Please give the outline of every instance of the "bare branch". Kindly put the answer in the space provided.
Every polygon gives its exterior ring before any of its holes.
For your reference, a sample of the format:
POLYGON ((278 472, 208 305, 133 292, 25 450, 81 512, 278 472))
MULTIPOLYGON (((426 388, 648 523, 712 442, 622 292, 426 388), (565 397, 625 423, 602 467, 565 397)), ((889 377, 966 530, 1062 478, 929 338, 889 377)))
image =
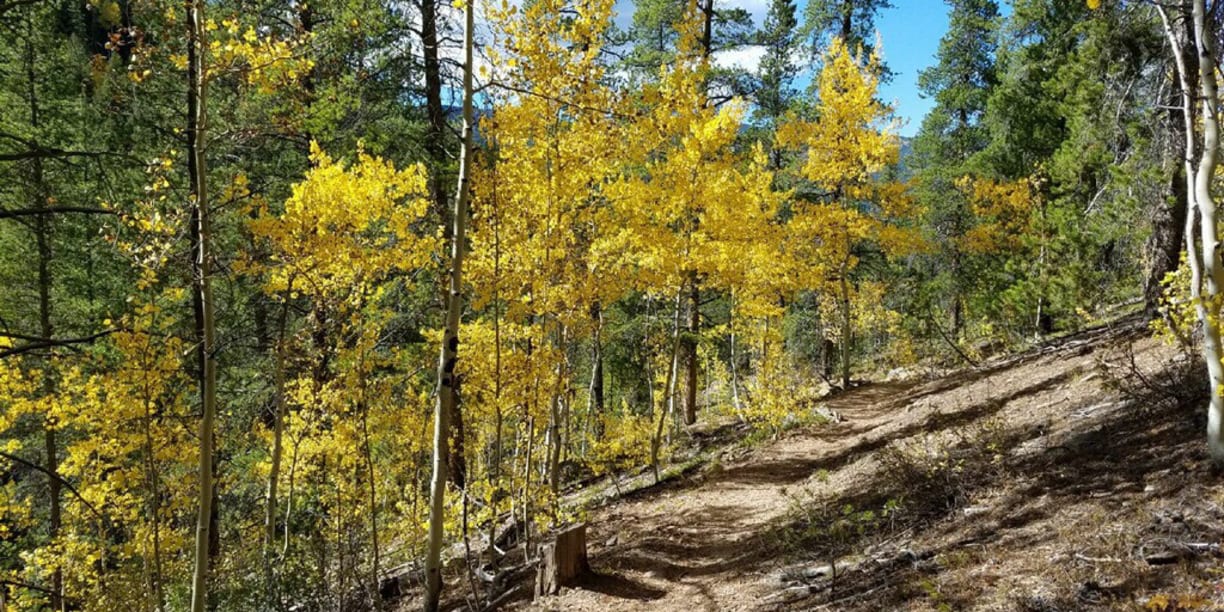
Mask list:
POLYGON ((106 518, 95 505, 88 500, 69 482, 62 477, 55 471, 36 464, 6 452, 0 451, 0 457, 30 468, 40 472, 55 480, 69 491, 76 497, 92 512, 99 518, 106 520, 106 518))
POLYGON ((635 117, 618 112, 614 110, 590 107, 575 103, 553 96, 543 94, 509 84, 495 81, 491 81, 485 86, 497 88, 543 99, 558 103, 564 106, 574 108, 580 110, 602 114, 622 119, 631 119, 635 117))
POLYGON ((0 209, 0 219, 18 218, 22 217, 49 214, 78 213, 83 214, 117 214, 116 211, 103 208, 72 206, 53 206, 51 207, 5 210, 0 209))
POLYGON ((8 332, 0 332, 0 337, 22 340, 28 343, 21 346, 10 348, 0 351, 0 358, 13 356, 47 348, 62 347, 68 347, 78 344, 87 344, 112 333, 119 331, 119 329, 108 329, 90 335, 76 338, 65 338, 61 339, 43 338, 8 332))

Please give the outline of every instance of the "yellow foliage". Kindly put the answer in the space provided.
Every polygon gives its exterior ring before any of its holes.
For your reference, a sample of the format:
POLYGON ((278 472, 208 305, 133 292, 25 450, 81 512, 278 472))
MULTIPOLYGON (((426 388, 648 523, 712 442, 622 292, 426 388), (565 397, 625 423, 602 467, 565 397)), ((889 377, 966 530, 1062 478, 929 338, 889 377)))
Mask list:
POLYGON ((973 214, 979 219, 978 224, 965 233, 961 240, 964 250, 971 253, 993 253, 1014 250, 1023 245, 1026 236, 1032 234, 1033 214, 1037 205, 1037 197, 1029 179, 1013 181, 998 181, 964 176, 955 183, 969 200, 973 214))
POLYGON ((592 440, 589 460, 597 474, 612 474, 646 464, 650 457, 650 440, 653 434, 654 425, 650 416, 633 414, 627 406, 622 406, 618 413, 607 413, 598 416, 601 435, 592 440))
MULTIPOLYGON (((209 33, 207 63, 205 70, 206 78, 214 79, 223 74, 236 73, 248 84, 254 86, 262 93, 270 93, 279 87, 292 86, 313 67, 313 61, 300 52, 310 41, 309 33, 283 40, 269 35, 262 35, 250 26, 243 26, 237 17, 222 19, 220 25, 210 19, 205 25, 205 30, 209 33)), ((172 64, 185 67, 185 58, 172 57, 172 64)))
POLYGON ((1210 601, 1202 597, 1190 595, 1176 595, 1158 594, 1151 597, 1143 607, 1151 612, 1179 612, 1204 609, 1211 605, 1210 601))
POLYGON ((272 294, 289 293, 292 298, 300 293, 321 299, 346 299, 356 305, 370 296, 354 288, 379 280, 396 271, 409 271, 424 267, 437 248, 437 237, 423 234, 418 225, 428 209, 424 169, 419 165, 400 171, 388 162, 359 151, 357 161, 351 168, 336 162, 312 143, 312 168, 304 180, 295 186, 282 214, 273 216, 266 208, 249 224, 253 234, 268 241, 273 249, 267 289, 272 294))

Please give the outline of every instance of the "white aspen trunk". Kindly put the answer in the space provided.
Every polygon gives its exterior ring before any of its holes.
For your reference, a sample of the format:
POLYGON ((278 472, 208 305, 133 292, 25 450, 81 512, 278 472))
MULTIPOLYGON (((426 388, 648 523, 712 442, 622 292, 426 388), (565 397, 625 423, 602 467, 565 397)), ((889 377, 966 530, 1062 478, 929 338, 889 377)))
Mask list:
POLYGON ((1215 77, 1216 67, 1212 42, 1216 33, 1209 27, 1204 0, 1193 0, 1194 35, 1198 57, 1201 103, 1202 146, 1195 179, 1195 199, 1200 212, 1204 274, 1207 295, 1200 303, 1200 317, 1204 326, 1204 349, 1211 388, 1207 427, 1208 449, 1213 461, 1218 464, 1224 464, 1224 442, 1221 438, 1221 429, 1224 419, 1224 364, 1221 360, 1224 356, 1219 325, 1220 305, 1216 297, 1224 286, 1224 268, 1220 256, 1215 204, 1211 191, 1218 156, 1219 140, 1218 94, 1215 77))
MULTIPOLYGON (((284 515, 284 523, 286 527, 283 531, 283 539, 281 553, 282 558, 286 556, 289 550, 290 542, 290 531, 288 527, 292 515, 296 478, 296 471, 298 456, 298 451, 300 447, 301 436, 294 441, 293 449, 293 453, 291 457, 288 478, 288 487, 286 497, 286 503, 284 515)), ((416 508, 415 503, 415 487, 414 490, 414 517, 416 508)))
POLYGON ((1224 464, 1224 442, 1221 438, 1221 428, 1224 423, 1224 399, 1221 395, 1221 386, 1224 382, 1224 355, 1219 326, 1220 306, 1216 298, 1224 284, 1224 271, 1218 251, 1219 239, 1216 224, 1216 211, 1210 187, 1217 160, 1219 141, 1218 93, 1215 80, 1215 62, 1211 47, 1212 32, 1208 30, 1204 0, 1193 0, 1191 10, 1194 24, 1186 28, 1197 57, 1187 58, 1165 9, 1158 5, 1156 9, 1161 18, 1174 58, 1182 93, 1182 107, 1186 130, 1185 167, 1189 208, 1185 225, 1187 253, 1191 274, 1191 297, 1204 332, 1203 352, 1208 372, 1210 399, 1208 405, 1207 439, 1209 452, 1214 462, 1224 464), (1197 123, 1194 104, 1196 89, 1202 98, 1202 148, 1196 148, 1195 128, 1197 123), (1196 248, 1194 237, 1195 209, 1199 214, 1199 243, 1196 248), (1196 61, 1197 75, 1193 72, 1189 64, 1191 58, 1196 61))
POLYGON ((439 607, 442 589, 441 562, 445 516, 445 490, 447 478, 448 438, 451 429, 450 416, 457 407, 457 396, 454 376, 459 341, 458 334, 462 295, 462 269, 469 191, 469 176, 474 142, 473 121, 473 62, 474 0, 468 0, 464 7, 463 133, 458 182, 452 222, 454 230, 451 241, 451 265, 446 315, 446 324, 439 358, 435 413, 434 445, 427 552, 425 561, 426 587, 423 608, 426 612, 435 612, 439 607))
POLYGON ((1194 130, 1195 123, 1195 112, 1193 102, 1193 92, 1196 88, 1192 85, 1192 78, 1183 53, 1183 43, 1178 38, 1166 11, 1161 5, 1155 6, 1164 26, 1164 30, 1173 54, 1181 93, 1185 141, 1183 152, 1183 170, 1186 183, 1187 203, 1187 212, 1184 228, 1184 237, 1187 251, 1187 258, 1191 276, 1191 298, 1197 304, 1201 298, 1202 276, 1202 262, 1201 255, 1196 246, 1195 226, 1197 206, 1195 195, 1195 174, 1194 161, 1196 146, 1194 130))
MULTIPOLYGON (((675 391, 681 345, 680 338, 681 307, 684 294, 683 287, 677 293, 673 318, 671 357, 664 389, 664 396, 658 408, 660 412, 657 428, 651 442, 650 453, 655 483, 660 482, 659 457, 661 444, 667 418, 674 410, 675 391)), ((651 384, 653 388, 653 379, 651 384)))
POLYGON ((588 392, 587 410, 583 417, 582 438, 580 447, 583 458, 587 456, 588 446, 592 425, 597 433, 602 431, 599 419, 604 410, 604 383, 602 341, 603 313, 600 302, 596 301, 591 308, 591 314, 594 326, 592 341, 592 361, 591 374, 588 392))
POLYGON ((214 492, 213 440, 216 409, 215 319, 211 282, 211 219, 206 187, 207 172, 204 153, 206 126, 206 98, 207 88, 204 53, 207 46, 204 40, 204 0, 191 0, 187 7, 188 35, 188 100, 187 129, 192 218, 190 230, 193 244, 193 282, 195 294, 198 341, 200 388, 202 416, 199 424, 198 501, 191 608, 192 612, 204 612, 207 608, 208 581, 210 570, 209 542, 211 538, 214 492))

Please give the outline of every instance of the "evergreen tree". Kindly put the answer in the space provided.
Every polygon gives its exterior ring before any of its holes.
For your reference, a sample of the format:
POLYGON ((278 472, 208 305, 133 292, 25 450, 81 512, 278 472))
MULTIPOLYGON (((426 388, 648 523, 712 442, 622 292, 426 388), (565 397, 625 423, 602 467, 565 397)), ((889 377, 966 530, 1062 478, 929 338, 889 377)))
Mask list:
MULTIPOLYGON (((878 51, 875 47, 876 35, 875 20, 881 11, 893 8, 890 0, 809 0, 804 16, 804 28, 813 56, 818 58, 833 38, 839 38, 853 53, 860 48, 865 54, 870 55, 878 51)), ((892 72, 881 59, 879 67, 882 83, 891 80, 892 72)))
POLYGON ((757 36, 757 43, 765 49, 759 68, 759 83, 756 94, 757 116, 772 125, 789 109, 795 94, 792 84, 799 71, 794 55, 796 44, 796 28, 798 24, 794 0, 771 0, 763 26, 757 36))
MULTIPOLYGON (((922 96, 935 99, 935 107, 926 115, 913 145, 914 154, 910 163, 916 174, 916 193, 928 212, 925 223, 933 243, 941 246, 933 259, 928 259, 925 274, 933 278, 935 292, 947 298, 953 337, 958 335, 964 322, 964 300, 967 257, 959 243, 972 224, 968 202, 955 186, 955 181, 968 171, 966 161, 986 146, 988 135, 982 121, 989 97, 996 83, 995 60, 999 14, 995 0, 947 0, 950 8, 949 28, 940 42, 936 65, 920 72, 918 83, 922 96)), ((923 305, 920 310, 929 310, 932 305, 923 305)))
MULTIPOLYGON (((635 83, 654 82, 659 78, 661 68, 675 60, 679 38, 678 28, 682 27, 688 0, 644 0, 635 3, 632 26, 619 42, 629 45, 630 49, 624 63, 635 83)), ((739 67, 720 67, 715 59, 719 52, 741 48, 753 42, 753 25, 750 13, 741 8, 717 6, 713 0, 700 0, 697 7, 704 25, 701 43, 712 64, 707 80, 707 88, 712 103, 722 104, 736 97, 743 97, 752 93, 754 84, 747 71, 739 67)))

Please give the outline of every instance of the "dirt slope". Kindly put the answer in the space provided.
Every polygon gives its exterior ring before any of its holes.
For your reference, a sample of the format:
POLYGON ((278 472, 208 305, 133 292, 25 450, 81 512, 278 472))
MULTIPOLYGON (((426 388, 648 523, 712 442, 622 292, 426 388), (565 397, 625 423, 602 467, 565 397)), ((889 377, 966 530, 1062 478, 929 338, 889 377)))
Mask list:
POLYGON ((1133 326, 1125 330, 1097 330, 1015 358, 923 383, 880 383, 859 388, 826 402, 844 421, 801 430, 665 488, 596 510, 589 518, 591 561, 597 575, 556 596, 512 604, 517 609, 562 610, 952 609, 1023 610, 1134 609, 1160 593, 1196 595, 1204 604, 1218 595, 1215 552, 1224 532, 1223 494, 1204 466, 1199 411, 1149 388, 1165 386, 1172 352, 1133 326), (822 565, 837 557, 840 576, 831 579, 822 565))

